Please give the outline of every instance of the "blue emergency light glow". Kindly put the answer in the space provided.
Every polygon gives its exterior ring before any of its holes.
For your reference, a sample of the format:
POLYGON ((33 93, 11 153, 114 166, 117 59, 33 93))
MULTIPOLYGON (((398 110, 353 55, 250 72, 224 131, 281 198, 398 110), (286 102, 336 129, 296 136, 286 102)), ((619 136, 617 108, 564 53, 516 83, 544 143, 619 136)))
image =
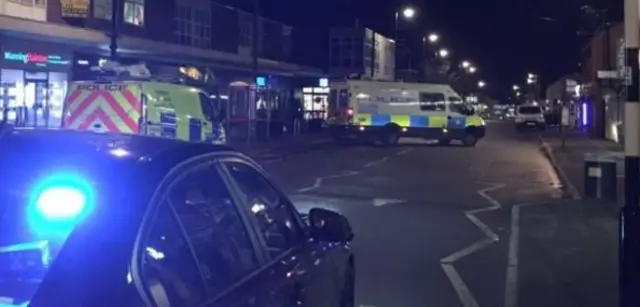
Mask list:
POLYGON ((259 87, 265 87, 266 85, 266 78, 262 76, 258 76, 257 78, 256 76, 256 85, 259 87))
POLYGON ((56 174, 38 182, 33 190, 30 197, 29 216, 31 227, 37 232, 43 235, 55 235, 69 231, 79 222, 85 218, 91 211, 94 199, 91 185, 86 180, 80 176, 68 174, 56 174))

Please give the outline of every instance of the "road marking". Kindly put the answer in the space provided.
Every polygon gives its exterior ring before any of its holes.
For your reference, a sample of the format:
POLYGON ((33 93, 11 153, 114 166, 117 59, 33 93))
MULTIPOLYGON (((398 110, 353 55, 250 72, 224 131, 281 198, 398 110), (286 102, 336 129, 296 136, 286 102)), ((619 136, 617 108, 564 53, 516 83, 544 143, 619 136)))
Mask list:
POLYGON ((463 307, 479 307, 477 302, 464 282, 453 265, 454 264, 441 264, 442 268, 452 284, 461 302, 463 307))
POLYGON ((361 172, 357 171, 347 171, 347 172, 340 174, 331 175, 318 177, 315 181, 314 184, 308 187, 298 189, 297 192, 307 192, 319 188, 322 184, 324 180, 340 178, 358 175, 361 172))
POLYGON ((381 164, 382 163, 386 162, 389 158, 390 157, 384 157, 382 158, 368 163, 364 165, 363 164, 363 168, 366 168, 381 164))
POLYGON ((519 245, 519 230, 520 210, 522 205, 516 205, 512 207, 511 222, 511 229, 509 241, 508 260, 506 273, 504 305, 506 307, 517 307, 518 283, 518 267, 519 263, 518 259, 519 245))
POLYGON ((488 238, 484 238, 470 245, 465 248, 454 253, 440 260, 441 264, 452 264, 457 261, 481 249, 494 242, 495 240, 488 238))
POLYGON ((395 204, 404 202, 403 200, 397 199, 388 199, 378 198, 374 198, 373 201, 373 206, 378 207, 391 204, 395 204))
POLYGON ((500 203, 488 194, 491 191, 503 188, 507 185, 503 183, 494 183, 491 186, 477 190, 476 193, 488 201, 492 205, 484 208, 469 210, 465 211, 465 216, 485 234, 486 238, 481 239, 468 246, 449 255, 440 260, 442 267, 450 281, 460 300, 463 307, 478 307, 478 303, 464 282, 455 268, 454 263, 463 258, 482 249, 483 248, 499 240, 499 236, 492 231, 490 227, 478 219, 476 214, 496 210, 502 207, 500 203))
POLYGON ((397 153, 397 155, 403 155, 408 153, 414 150, 414 148, 409 148, 405 149, 397 153))

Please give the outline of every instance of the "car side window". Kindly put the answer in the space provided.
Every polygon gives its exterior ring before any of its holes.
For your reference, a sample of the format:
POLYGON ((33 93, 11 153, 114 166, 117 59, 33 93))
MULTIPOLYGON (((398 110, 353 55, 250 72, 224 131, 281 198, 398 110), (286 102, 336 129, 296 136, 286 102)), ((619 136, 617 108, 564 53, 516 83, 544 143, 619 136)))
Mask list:
POLYGON ((419 93, 420 107, 421 111, 436 111, 440 112, 446 110, 445 101, 445 96, 441 93, 437 93, 421 92, 419 93))
POLYGON ((245 226, 225 184, 217 171, 211 166, 194 171, 174 186, 170 192, 168 199, 175 211, 181 224, 184 228, 195 254, 201 274, 210 292, 216 294, 220 292, 257 269, 259 265, 255 253, 254 246, 250 240, 245 226))
POLYGON ((167 202, 162 203, 152 224, 149 234, 141 247, 141 266, 140 270, 144 284, 158 305, 162 305, 161 301, 167 300, 173 306, 199 306, 206 300, 206 292, 194 257, 175 216, 167 202))
POLYGON ((271 258, 276 258, 297 245, 303 240, 305 236, 298 219, 296 217, 297 213, 293 207, 286 198, 282 196, 260 172, 250 165, 238 162, 227 162, 226 165, 232 177, 239 187, 242 193, 242 204, 255 218, 271 258))

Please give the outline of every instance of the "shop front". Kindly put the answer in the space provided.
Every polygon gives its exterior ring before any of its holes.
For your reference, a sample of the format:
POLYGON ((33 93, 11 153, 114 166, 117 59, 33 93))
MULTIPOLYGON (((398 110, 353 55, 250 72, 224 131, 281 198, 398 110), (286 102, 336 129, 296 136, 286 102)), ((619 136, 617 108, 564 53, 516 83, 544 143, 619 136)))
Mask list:
POLYGON ((2 45, 0 61, 0 120, 5 120, 18 126, 29 127, 60 127, 62 122, 62 109, 66 92, 68 77, 72 64, 72 53, 63 47, 38 42, 11 40, 2 45))

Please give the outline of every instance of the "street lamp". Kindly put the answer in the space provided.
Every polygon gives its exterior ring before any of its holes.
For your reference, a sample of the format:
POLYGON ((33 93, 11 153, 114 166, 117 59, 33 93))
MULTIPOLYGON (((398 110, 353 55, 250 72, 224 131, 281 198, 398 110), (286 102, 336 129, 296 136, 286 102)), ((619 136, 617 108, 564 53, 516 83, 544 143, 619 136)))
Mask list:
POLYGON ((461 64, 461 65, 464 69, 468 69, 471 65, 469 61, 463 61, 461 64))
POLYGON ((517 85, 513 85, 513 87, 512 87, 514 91, 518 91, 519 90, 519 86, 517 85))
MULTIPOLYGON (((401 10, 402 16, 405 20, 410 20, 414 18, 416 14, 416 12, 414 8, 410 7, 405 7, 405 8, 401 10)), ((394 38, 394 42, 398 43, 398 25, 400 17, 400 11, 396 11, 395 14, 395 21, 394 38)))
POLYGON ((481 88, 485 87, 486 85, 487 84, 483 81, 478 81, 478 87, 481 88))
POLYGON ((433 44, 434 43, 436 43, 439 39, 439 35, 435 33, 430 33, 428 36, 428 38, 429 42, 433 44))
POLYGON ((410 7, 406 7, 408 8, 403 9, 402 13, 405 18, 410 19, 414 17, 416 13, 414 9, 410 7))
POLYGON ((438 51, 438 55, 442 58, 444 58, 448 57, 449 53, 449 51, 447 49, 443 48, 438 51))
POLYGON ((471 66, 468 68, 468 72, 472 74, 476 72, 477 70, 477 68, 473 66, 471 66))

